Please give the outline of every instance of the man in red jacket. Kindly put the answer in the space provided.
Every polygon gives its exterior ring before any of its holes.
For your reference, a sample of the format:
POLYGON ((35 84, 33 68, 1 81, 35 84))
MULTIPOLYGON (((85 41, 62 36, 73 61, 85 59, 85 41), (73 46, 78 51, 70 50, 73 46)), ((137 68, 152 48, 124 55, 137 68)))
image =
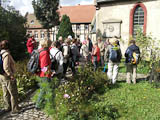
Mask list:
POLYGON ((27 40, 27 44, 26 44, 28 52, 29 53, 31 54, 33 50, 35 47, 36 42, 34 38, 34 35, 30 35, 29 39, 27 40))

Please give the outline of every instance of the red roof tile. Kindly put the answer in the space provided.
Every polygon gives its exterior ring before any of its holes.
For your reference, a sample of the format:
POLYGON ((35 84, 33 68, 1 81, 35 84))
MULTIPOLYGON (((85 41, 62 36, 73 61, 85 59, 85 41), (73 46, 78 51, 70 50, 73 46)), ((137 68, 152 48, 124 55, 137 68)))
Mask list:
POLYGON ((92 20, 95 14, 96 10, 95 6, 93 5, 79 5, 75 6, 61 6, 59 9, 60 17, 61 17, 66 14, 66 15, 70 17, 71 24, 72 23, 91 23, 92 20))

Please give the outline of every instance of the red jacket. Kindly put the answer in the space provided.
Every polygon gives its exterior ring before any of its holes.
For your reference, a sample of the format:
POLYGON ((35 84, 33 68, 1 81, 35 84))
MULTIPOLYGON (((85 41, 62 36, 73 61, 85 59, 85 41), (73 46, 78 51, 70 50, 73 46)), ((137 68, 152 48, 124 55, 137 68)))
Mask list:
MULTIPOLYGON (((46 77, 50 78, 51 77, 51 73, 50 68, 51 62, 49 54, 49 51, 47 50, 40 52, 39 60, 39 64, 41 71, 37 74, 41 77, 46 77)), ((45 48, 40 48, 39 51, 40 51, 45 48)))
POLYGON ((27 47, 28 53, 30 53, 31 54, 34 48, 34 45, 33 40, 34 42, 36 41, 32 38, 29 38, 26 45, 27 47))
POLYGON ((92 63, 94 60, 95 55, 97 60, 95 61, 99 62, 100 60, 100 49, 97 45, 96 47, 93 47, 92 50, 92 63))

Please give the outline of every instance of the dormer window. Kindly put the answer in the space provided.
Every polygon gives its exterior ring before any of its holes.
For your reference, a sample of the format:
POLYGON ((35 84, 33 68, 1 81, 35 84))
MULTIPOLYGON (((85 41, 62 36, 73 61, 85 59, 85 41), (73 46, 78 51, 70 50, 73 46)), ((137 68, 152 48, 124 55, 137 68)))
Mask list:
POLYGON ((34 24, 34 20, 31 20, 30 24, 34 24))

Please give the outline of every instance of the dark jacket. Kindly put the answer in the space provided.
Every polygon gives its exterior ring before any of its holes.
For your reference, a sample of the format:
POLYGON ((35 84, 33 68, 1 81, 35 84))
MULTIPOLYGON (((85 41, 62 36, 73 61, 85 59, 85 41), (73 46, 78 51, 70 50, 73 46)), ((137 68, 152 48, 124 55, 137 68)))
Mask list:
POLYGON ((93 45, 91 40, 89 38, 89 52, 92 52, 92 49, 93 45))
POLYGON ((132 53, 135 52, 138 54, 140 54, 140 52, 139 47, 134 44, 130 46, 129 46, 126 51, 125 54, 126 59, 125 62, 127 63, 131 63, 132 57, 133 59, 132 53))

